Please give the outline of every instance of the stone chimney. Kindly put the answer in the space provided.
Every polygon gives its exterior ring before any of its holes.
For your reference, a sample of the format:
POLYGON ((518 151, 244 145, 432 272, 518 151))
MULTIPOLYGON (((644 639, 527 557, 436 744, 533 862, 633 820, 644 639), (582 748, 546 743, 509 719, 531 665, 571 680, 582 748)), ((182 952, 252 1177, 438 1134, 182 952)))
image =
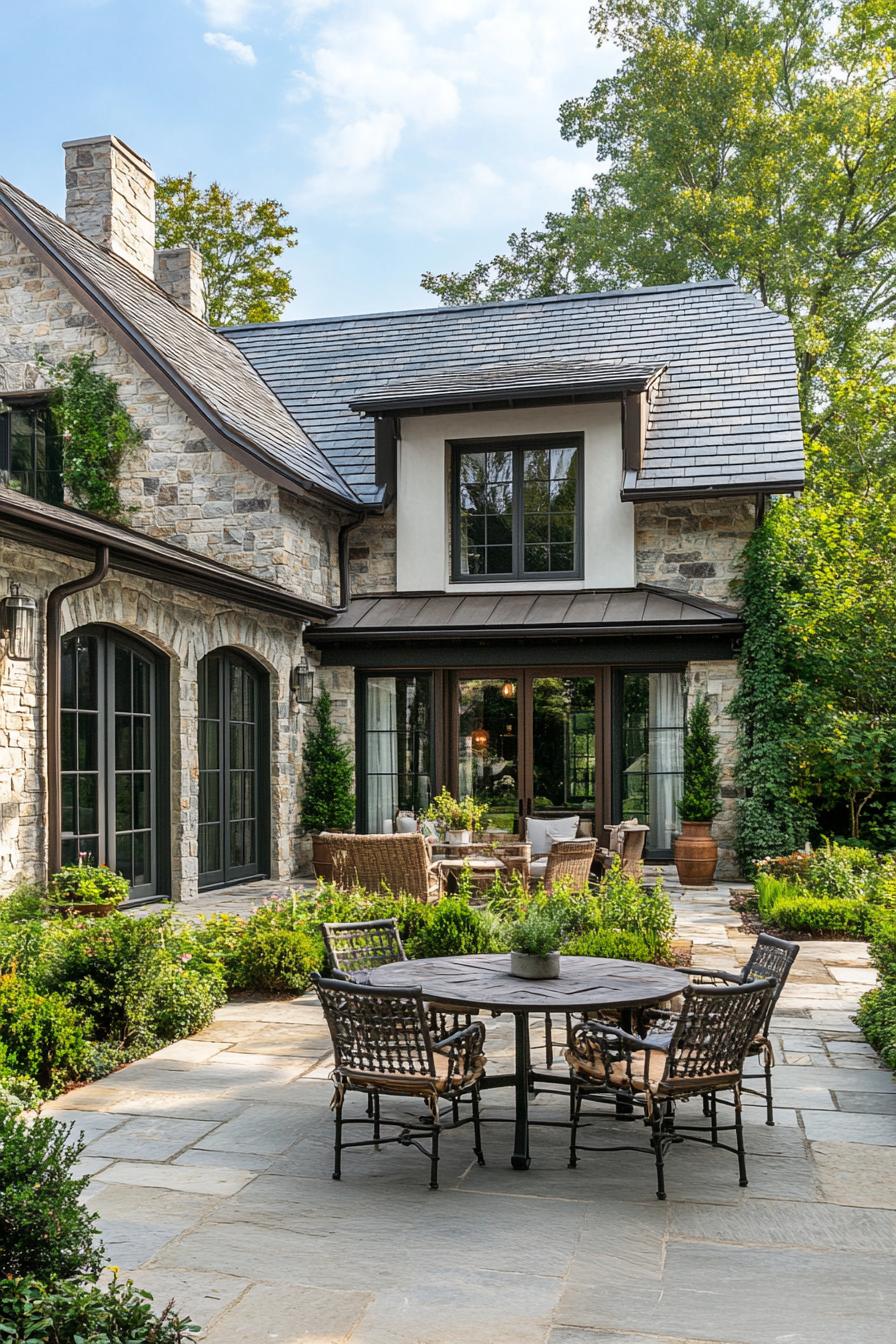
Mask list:
POLYGON ((64 142, 66 177, 66 222, 81 234, 128 261, 150 279, 154 278, 155 226, 155 180, 149 164, 115 136, 105 135, 64 142))
POLYGON ((205 319, 205 302, 202 285, 202 259, 200 254, 188 244, 155 251, 155 279, 160 288, 190 313, 201 319, 205 319))

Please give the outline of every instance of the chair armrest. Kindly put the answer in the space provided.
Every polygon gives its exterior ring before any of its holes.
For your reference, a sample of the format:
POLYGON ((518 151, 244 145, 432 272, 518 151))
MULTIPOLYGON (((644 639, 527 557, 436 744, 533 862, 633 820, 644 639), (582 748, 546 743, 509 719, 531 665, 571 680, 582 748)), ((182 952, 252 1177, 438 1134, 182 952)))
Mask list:
POLYGON ((644 1056, 643 1077, 650 1077, 650 1058, 652 1053, 667 1055, 668 1051, 662 1045, 615 1027, 595 1021, 589 1020, 575 1027, 571 1039, 572 1050, 586 1063, 599 1062, 603 1073, 604 1086, 633 1092, 633 1057, 636 1053, 644 1056), (624 1076, 620 1078, 618 1068, 620 1064, 624 1066, 624 1076), (615 1066, 616 1077, 611 1076, 615 1066))
POLYGON ((477 1060, 484 1054, 485 1028, 481 1022, 475 1021, 433 1044, 433 1049, 449 1059, 449 1077, 459 1074, 464 1077, 474 1069, 477 1060))
POLYGON ((698 983, 709 984, 719 983, 724 984, 743 984, 742 975, 735 973, 712 968, 704 968, 690 967, 681 969, 691 979, 696 979, 698 983))

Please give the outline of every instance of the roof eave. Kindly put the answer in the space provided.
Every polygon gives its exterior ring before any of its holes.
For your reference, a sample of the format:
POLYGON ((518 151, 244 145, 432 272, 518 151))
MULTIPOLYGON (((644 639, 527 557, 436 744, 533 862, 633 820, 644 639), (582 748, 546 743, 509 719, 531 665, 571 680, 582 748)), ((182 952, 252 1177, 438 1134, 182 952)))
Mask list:
POLYGON ((804 477, 780 481, 750 480, 727 481, 702 485, 671 486, 667 485, 624 485, 620 492, 620 499, 624 502, 643 502, 676 499, 700 499, 720 496, 753 498, 757 496, 792 494, 802 491, 805 487, 804 477))
POLYGON ((521 626, 407 627, 392 629, 356 627, 351 629, 313 626, 306 631, 305 640, 322 647, 343 644, 377 643, 414 640, 426 643, 469 640, 486 636, 496 639, 595 639, 622 634, 633 637, 658 635, 726 634, 735 635, 743 631, 743 621, 739 618, 717 618, 709 621, 628 622, 582 625, 521 626))
POLYGON ((126 318, 108 296, 54 247, 24 216, 0 188, 0 220, 73 292, 92 315, 118 339, 120 343, 207 435, 218 446, 285 490, 294 493, 296 486, 341 508, 364 513, 368 507, 354 494, 331 490, 299 472, 287 472, 259 446, 221 419, 210 405, 142 335, 126 318))

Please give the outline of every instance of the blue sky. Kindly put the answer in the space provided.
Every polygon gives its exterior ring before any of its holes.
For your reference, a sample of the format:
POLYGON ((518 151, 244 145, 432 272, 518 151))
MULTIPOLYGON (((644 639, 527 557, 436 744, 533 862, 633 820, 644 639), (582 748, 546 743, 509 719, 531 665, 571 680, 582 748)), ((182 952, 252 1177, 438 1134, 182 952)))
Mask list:
POLYGON ((271 195, 286 203, 301 240, 288 259, 299 293, 286 315, 299 317, 427 305, 432 301, 418 286, 423 270, 459 269, 498 251, 511 229, 538 224, 546 210, 566 207, 574 186, 586 184, 594 170, 592 154, 561 141, 556 122, 558 105, 613 68, 613 52, 598 52, 586 25, 590 0, 27 0, 2 0, 4 76, 0 84, 0 123, 4 128, 0 173, 61 214, 65 203, 61 141, 113 131, 149 159, 158 175, 195 170, 202 182, 215 178, 248 196, 271 195))

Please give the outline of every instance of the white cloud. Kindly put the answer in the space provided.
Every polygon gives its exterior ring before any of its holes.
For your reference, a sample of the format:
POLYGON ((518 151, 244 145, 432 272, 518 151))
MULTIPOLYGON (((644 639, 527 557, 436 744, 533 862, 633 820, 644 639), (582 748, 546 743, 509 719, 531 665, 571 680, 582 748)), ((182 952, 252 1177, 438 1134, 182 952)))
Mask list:
POLYGON ((209 46, 224 51, 240 63, 253 66, 258 62, 253 46, 238 40, 224 32, 205 32, 203 36, 204 42, 209 46))
POLYGON ((254 0, 203 0, 203 6, 207 23, 216 30, 242 29, 247 23, 255 7, 254 0))

